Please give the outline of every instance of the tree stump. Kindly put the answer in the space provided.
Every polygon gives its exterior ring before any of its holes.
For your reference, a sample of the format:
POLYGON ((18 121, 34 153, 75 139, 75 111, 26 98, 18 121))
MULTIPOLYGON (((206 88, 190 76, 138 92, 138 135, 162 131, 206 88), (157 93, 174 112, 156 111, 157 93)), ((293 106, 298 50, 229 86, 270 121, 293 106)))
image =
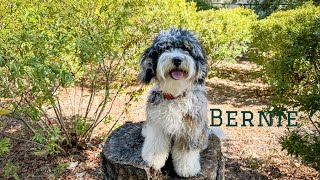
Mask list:
MULTIPOLYGON (((142 159, 141 154, 144 138, 141 133, 143 122, 135 123, 127 122, 112 133, 105 143, 104 149, 101 153, 101 163, 104 179, 111 180, 133 180, 156 179, 166 179, 170 180, 185 179, 178 176, 174 171, 171 157, 169 157, 164 167, 158 172, 146 166, 146 164, 142 159)), ((221 150, 221 146, 219 138, 212 133, 209 137, 209 143, 207 148, 201 154, 201 171, 197 176, 188 178, 194 180, 224 180, 224 162, 221 150)))

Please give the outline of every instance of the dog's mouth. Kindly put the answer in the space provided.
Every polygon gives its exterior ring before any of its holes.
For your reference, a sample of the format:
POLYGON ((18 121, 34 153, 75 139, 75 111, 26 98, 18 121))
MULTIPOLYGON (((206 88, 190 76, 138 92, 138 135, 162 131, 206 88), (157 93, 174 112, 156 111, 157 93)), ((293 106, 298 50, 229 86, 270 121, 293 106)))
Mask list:
POLYGON ((180 80, 183 76, 185 73, 186 72, 180 69, 174 69, 169 72, 169 73, 171 77, 175 80, 180 80))

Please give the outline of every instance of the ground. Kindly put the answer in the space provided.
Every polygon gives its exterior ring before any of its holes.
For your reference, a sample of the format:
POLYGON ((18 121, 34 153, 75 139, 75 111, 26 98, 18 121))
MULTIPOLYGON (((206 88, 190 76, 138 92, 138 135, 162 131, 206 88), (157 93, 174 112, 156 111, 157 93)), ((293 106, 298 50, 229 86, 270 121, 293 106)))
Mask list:
MULTIPOLYGON (((297 158, 288 156, 286 151, 282 151, 278 139, 286 130, 286 126, 278 127, 274 124, 271 128, 266 126, 260 127, 257 126, 258 120, 256 116, 253 121, 254 127, 241 127, 242 119, 241 113, 235 118, 238 123, 238 127, 226 127, 226 118, 225 111, 251 111, 255 114, 260 110, 267 107, 271 95, 266 84, 262 83, 262 76, 261 69, 256 65, 248 61, 241 61, 234 64, 229 63, 225 64, 219 63, 215 65, 217 70, 207 82, 209 109, 221 109, 223 113, 223 123, 221 127, 224 133, 224 137, 222 140, 222 150, 226 160, 226 179, 320 179, 320 174, 314 169, 303 163, 297 158)), ((74 154, 66 157, 59 157, 55 156, 43 157, 36 156, 30 151, 35 145, 17 140, 11 140, 11 151, 3 156, 0 161, 0 172, 3 167, 5 162, 10 159, 17 168, 18 175, 22 179, 101 179, 101 174, 99 166, 99 157, 103 143, 88 144, 88 147, 82 151, 74 150, 74 154)), ((139 102, 134 104, 121 123, 128 121, 133 121, 135 122, 144 120, 147 92, 142 95, 139 102)), ((31 135, 25 130, 21 124, 12 122, 2 118, 3 129, 0 130, 19 138, 27 139, 31 135)), ((125 100, 121 98, 115 102, 115 107, 122 107, 125 100)), ((102 134, 107 131, 107 127, 101 126, 95 134, 102 134)), ((0 173, 0 179, 4 178, 1 171, 0 173)), ((212 118, 209 111, 208 117, 212 118)), ((116 109, 114 113, 120 113, 116 109)))

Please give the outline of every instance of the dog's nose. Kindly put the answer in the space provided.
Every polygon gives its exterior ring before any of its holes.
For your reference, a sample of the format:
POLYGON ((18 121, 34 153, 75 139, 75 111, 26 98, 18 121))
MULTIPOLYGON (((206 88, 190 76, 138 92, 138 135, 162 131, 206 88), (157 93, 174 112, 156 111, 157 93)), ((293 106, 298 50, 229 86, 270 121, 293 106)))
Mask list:
POLYGON ((181 65, 181 61, 183 61, 178 57, 174 57, 172 60, 174 65, 178 67, 179 66, 181 65))

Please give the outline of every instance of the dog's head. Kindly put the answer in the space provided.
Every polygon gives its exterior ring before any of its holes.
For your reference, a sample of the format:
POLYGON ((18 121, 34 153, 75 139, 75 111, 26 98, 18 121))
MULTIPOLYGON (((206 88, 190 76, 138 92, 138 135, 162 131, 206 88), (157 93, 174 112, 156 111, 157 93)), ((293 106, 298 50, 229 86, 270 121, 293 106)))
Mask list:
POLYGON ((202 47, 200 43, 194 35, 190 31, 179 28, 172 28, 167 31, 161 31, 158 35, 154 40, 152 44, 144 53, 142 57, 141 66, 141 71, 139 75, 139 82, 147 84, 153 79, 161 85, 163 86, 174 85, 172 86, 179 85, 193 84, 196 83, 203 84, 205 78, 207 74, 207 61, 206 56, 202 47))

